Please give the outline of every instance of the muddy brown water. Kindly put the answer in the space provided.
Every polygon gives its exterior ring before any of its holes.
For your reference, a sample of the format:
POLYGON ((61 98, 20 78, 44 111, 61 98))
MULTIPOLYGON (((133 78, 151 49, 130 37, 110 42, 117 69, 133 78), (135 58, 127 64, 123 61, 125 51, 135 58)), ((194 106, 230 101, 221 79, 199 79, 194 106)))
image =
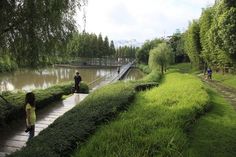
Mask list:
MULTIPOLYGON (((37 70, 27 70, 17 71, 13 73, 3 74, 0 75, 0 82, 2 86, 1 91, 8 90, 31 90, 37 88, 46 88, 54 84, 65 81, 73 80, 74 75, 76 71, 80 71, 81 75, 86 82, 94 82, 94 80, 108 76, 118 72, 116 68, 105 68, 101 69, 97 68, 82 68, 78 69, 72 68, 47 68, 49 69, 37 70)), ((88 95, 86 94, 74 94, 64 100, 52 103, 42 110, 36 111, 37 119, 35 131, 36 135, 42 130, 46 128, 56 119, 72 108, 81 101, 88 95)), ((13 122, 9 127, 4 129, 0 129, 0 157, 2 157, 15 151, 26 145, 26 142, 28 138, 28 134, 24 132, 25 128, 25 120, 23 116, 21 119, 16 122, 13 122)), ((136 69, 132 69, 126 73, 125 80, 136 80, 142 78, 143 74, 140 70, 136 69)))
POLYGON ((73 81, 73 78, 76 72, 79 71, 83 81, 89 84, 91 82, 97 79, 116 73, 116 68, 72 68, 56 67, 54 67, 42 69, 35 70, 29 69, 21 70, 10 73, 1 73, 0 76, 0 92, 6 91, 21 90, 30 91, 38 88, 43 89, 51 86, 60 82, 73 81))

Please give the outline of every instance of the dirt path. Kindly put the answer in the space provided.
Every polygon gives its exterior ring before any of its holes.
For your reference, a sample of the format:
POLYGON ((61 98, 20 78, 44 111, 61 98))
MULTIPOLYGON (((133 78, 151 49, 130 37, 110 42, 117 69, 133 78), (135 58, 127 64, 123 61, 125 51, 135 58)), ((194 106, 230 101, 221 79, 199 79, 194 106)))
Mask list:
POLYGON ((226 100, 230 102, 230 103, 234 108, 236 112, 236 89, 234 88, 223 85, 221 82, 214 80, 209 80, 205 79, 201 76, 200 76, 203 82, 207 83, 209 85, 217 90, 226 100))

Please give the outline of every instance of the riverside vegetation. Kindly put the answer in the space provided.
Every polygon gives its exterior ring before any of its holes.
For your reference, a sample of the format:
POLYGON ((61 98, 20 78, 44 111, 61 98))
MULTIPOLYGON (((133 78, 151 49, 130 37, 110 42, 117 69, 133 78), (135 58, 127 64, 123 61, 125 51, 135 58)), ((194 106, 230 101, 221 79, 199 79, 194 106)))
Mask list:
POLYGON ((9 156, 22 156, 27 157, 36 156, 34 157, 45 156, 55 157, 64 156, 69 156, 69 155, 73 149, 79 146, 86 141, 89 136, 97 129, 100 124, 105 123, 114 118, 119 112, 127 109, 127 105, 133 100, 135 92, 134 89, 134 85, 129 83, 127 84, 121 83, 117 83, 99 89, 87 96, 80 104, 76 106, 71 110, 67 112, 56 120, 47 128, 42 131, 31 141, 27 144, 28 145, 19 151, 9 156))
POLYGON ((134 81, 127 83, 121 82, 109 85, 97 90, 89 95, 78 105, 58 119, 31 141, 21 150, 10 155, 11 156, 48 156, 52 157, 67 156, 97 156, 162 156, 179 157, 177 156, 206 157, 212 155, 222 157, 232 157, 236 155, 235 142, 236 137, 235 132, 236 127, 235 112, 231 106, 221 97, 201 82, 198 78, 193 75, 179 72, 185 72, 190 70, 182 65, 177 65, 174 70, 170 70, 161 80, 160 74, 154 70, 142 80, 134 81), (160 87, 155 87, 149 90, 139 92, 135 91, 136 87, 152 81, 161 82, 160 87))
POLYGON ((166 75, 160 87, 154 88, 149 91, 141 92, 137 95, 129 110, 121 114, 118 119, 113 122, 109 125, 103 126, 99 130, 82 148, 78 148, 74 156, 110 156, 121 156, 125 157, 132 156, 181 156, 184 149, 186 149, 188 145, 188 134, 192 126, 200 115, 204 114, 209 107, 209 97, 200 80, 188 74, 171 73, 166 75))
MULTIPOLYGON (((8 123, 18 119, 21 119, 21 117, 24 117, 25 111, 24 112, 25 95, 26 93, 22 91, 17 91, 19 92, 3 92, 2 95, 9 103, 9 104, 4 102, 0 102, 0 124, 1 128, 6 127, 8 123)), ((36 99, 36 105, 37 109, 39 109, 43 108, 48 105, 52 104, 52 102, 59 101, 62 97, 63 95, 67 95, 71 93, 71 87, 73 86, 73 82, 66 82, 68 83, 63 83, 56 85, 50 87, 46 89, 39 89, 32 91, 35 93, 36 99)), ((83 93, 88 93, 89 91, 88 85, 82 82, 81 85, 80 92, 83 93)))

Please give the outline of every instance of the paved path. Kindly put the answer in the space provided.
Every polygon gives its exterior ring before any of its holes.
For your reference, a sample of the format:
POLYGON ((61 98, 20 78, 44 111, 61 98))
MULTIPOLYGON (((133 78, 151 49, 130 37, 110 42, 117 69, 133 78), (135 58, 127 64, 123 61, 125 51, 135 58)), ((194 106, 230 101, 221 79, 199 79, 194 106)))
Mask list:
MULTIPOLYGON (((73 95, 69 97, 62 101, 54 103, 48 107, 37 112, 37 121, 35 127, 35 135, 37 136, 39 132, 46 128, 56 119, 72 108, 81 101, 88 95, 86 94, 73 94, 73 95)), ((1 131, 0 140, 0 157, 4 157, 7 154, 9 154, 26 145, 26 142, 28 138, 28 134, 24 132, 25 128, 25 123, 24 121, 20 121, 17 125, 16 123, 16 129, 13 129, 5 131, 1 131)))
MULTIPOLYGON (((50 105, 44 109, 40 110, 37 114, 37 119, 35 127, 35 135, 37 136, 39 132, 48 127, 56 119, 72 108, 81 101, 88 95, 86 94, 73 94, 73 95, 64 100, 60 102, 55 102, 54 104, 50 105)), ((23 120, 18 123, 14 125, 14 129, 10 129, 2 131, 0 131, 0 157, 5 157, 6 155, 11 153, 21 148, 26 145, 26 142, 28 138, 28 134, 24 132, 25 128, 25 121, 23 120)), ((98 85, 94 87, 92 91, 105 85, 116 81, 121 79, 126 73, 130 68, 132 66, 133 62, 126 65, 120 67, 121 69, 120 74, 116 73, 113 75, 108 76, 98 80, 99 81, 98 85)), ((92 86, 92 84, 89 85, 92 86)))
POLYGON ((218 81, 214 80, 210 80, 204 79, 204 78, 200 76, 201 77, 203 82, 205 82, 210 85, 210 86, 214 88, 220 93, 221 93, 222 97, 223 95, 225 99, 230 102, 230 103, 234 108, 236 111, 236 89, 231 87, 226 86, 221 83, 218 81))

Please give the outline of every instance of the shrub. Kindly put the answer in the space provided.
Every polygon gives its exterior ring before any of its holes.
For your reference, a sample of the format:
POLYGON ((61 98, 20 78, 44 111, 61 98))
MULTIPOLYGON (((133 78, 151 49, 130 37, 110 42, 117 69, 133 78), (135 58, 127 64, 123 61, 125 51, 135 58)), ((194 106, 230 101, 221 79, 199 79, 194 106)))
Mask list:
MULTIPOLYGON (((6 105, 4 102, 0 102, 0 126, 3 126, 12 121, 21 118, 19 117, 24 117, 25 112, 24 109, 24 105, 25 93, 26 92, 20 91, 16 93, 10 92, 3 92, 3 97, 11 104, 6 105)), ((46 89, 39 89, 32 91, 35 93, 36 99, 36 108, 39 109, 43 108, 47 106, 53 102, 57 101, 61 99, 62 95, 70 94, 73 83, 71 82, 67 82, 69 83, 64 83, 52 86, 46 89)), ((88 93, 88 86, 84 83, 82 81, 81 86, 81 92, 86 93, 88 93)))

